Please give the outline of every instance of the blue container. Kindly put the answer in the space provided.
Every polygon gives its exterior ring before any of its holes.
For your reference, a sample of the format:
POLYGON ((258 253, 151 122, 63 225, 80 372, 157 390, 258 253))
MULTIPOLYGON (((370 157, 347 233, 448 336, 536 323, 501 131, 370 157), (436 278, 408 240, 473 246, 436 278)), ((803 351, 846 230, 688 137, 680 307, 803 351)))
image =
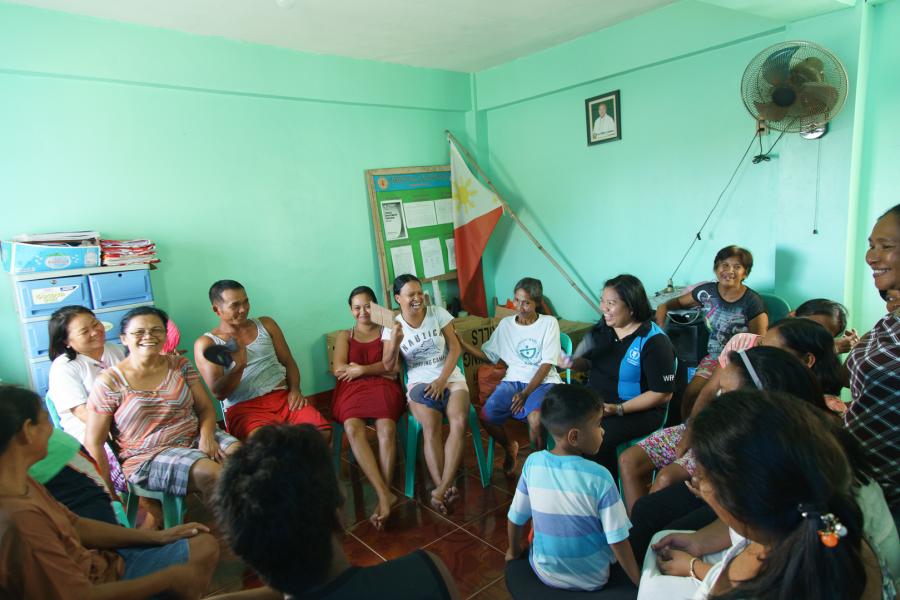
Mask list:
POLYGON ((99 309, 153 301, 149 274, 149 270, 144 269, 140 270, 88 275, 94 308, 99 309))
POLYGON ((49 353, 49 342, 48 321, 38 321, 36 322, 28 323, 24 325, 25 331, 26 346, 28 350, 28 358, 41 358, 48 357, 49 353))
POLYGON ((124 309, 105 311, 99 311, 95 312, 96 317, 103 325, 106 331, 105 337, 107 341, 113 341, 118 342, 120 339, 121 321, 125 314, 132 309, 124 309))
POLYGON ((16 293, 19 306, 20 316, 24 319, 51 315, 56 310, 64 306, 73 305, 91 306, 87 276, 68 277, 16 282, 16 293))
POLYGON ((76 247, 62 246, 53 246, 3 241, 0 245, 0 253, 4 270, 13 275, 27 274, 48 271, 69 270, 73 269, 98 267, 100 263, 100 248, 96 246, 80 246, 76 247))
POLYGON ((47 360, 35 362, 30 364, 31 375, 34 391, 42 397, 46 396, 49 386, 49 376, 51 361, 47 360))

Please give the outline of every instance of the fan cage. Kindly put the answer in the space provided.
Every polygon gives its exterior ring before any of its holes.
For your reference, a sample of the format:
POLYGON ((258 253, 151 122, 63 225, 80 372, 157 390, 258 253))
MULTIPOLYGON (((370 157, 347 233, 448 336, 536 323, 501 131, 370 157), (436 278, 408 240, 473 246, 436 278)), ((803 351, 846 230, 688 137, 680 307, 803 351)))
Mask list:
POLYGON ((772 46, 757 54, 746 68, 741 81, 741 95, 745 106, 754 119, 763 120, 770 129, 788 132, 799 132, 810 131, 823 126, 837 115, 843 109, 848 90, 848 78, 846 70, 839 59, 831 52, 815 43, 804 41, 787 41, 772 46), (779 51, 797 47, 790 59, 788 70, 808 58, 816 58, 823 63, 824 82, 836 88, 837 100, 831 109, 800 116, 789 114, 783 118, 775 120, 762 117, 755 103, 765 104, 771 102, 774 86, 763 77, 763 66, 769 57, 779 51))

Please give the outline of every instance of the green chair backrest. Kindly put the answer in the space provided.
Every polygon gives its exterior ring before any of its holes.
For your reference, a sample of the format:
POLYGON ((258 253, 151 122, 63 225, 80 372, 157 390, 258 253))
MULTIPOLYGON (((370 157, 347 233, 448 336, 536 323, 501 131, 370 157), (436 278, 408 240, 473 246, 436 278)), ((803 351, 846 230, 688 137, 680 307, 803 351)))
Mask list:
POLYGON ((769 294, 759 294, 765 303, 766 305, 770 325, 775 322, 787 317, 791 309, 790 305, 783 299, 775 295, 769 294))
POLYGON ((55 405, 49 395, 45 395, 44 402, 46 409, 48 412, 51 423, 55 428, 61 428, 61 421, 55 405))
MULTIPOLYGON (((573 342, 568 334, 560 332, 560 339, 561 351, 567 355, 571 356, 573 349, 573 342)), ((565 369, 565 381, 567 384, 571 383, 571 369, 565 369)))

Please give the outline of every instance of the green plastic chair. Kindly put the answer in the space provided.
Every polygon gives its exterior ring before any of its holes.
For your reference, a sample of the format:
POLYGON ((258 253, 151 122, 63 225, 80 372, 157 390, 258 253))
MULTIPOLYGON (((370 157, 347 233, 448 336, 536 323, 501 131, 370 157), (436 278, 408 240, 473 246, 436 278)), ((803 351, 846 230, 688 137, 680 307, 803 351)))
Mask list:
POLYGON ((217 423, 225 423, 225 416, 223 407, 222 402, 210 394, 209 396, 213 405, 214 410, 216 415, 216 419, 217 423))
MULTIPOLYGON (((131 527, 135 526, 140 497, 150 498, 159 501, 163 507, 164 528, 169 528, 182 524, 185 511, 184 497, 165 492, 149 490, 128 481, 128 490, 126 499, 125 514, 127 521, 131 527)), ((210 394, 210 397, 216 416, 217 423, 225 423, 224 409, 221 401, 210 394)))
MULTIPOLYGON (((492 476, 494 460, 495 440, 490 436, 487 442, 487 460, 488 480, 492 476)), ((560 333, 560 339, 561 351, 570 356, 573 350, 573 344, 571 338, 565 333, 560 333)), ((555 446, 555 442, 549 434, 546 437, 546 450, 552 450, 555 446)), ((571 384, 571 369, 565 369, 565 374, 564 379, 566 384, 571 384)))
MULTIPOLYGON (((406 420, 405 483, 404 494, 409 498, 413 498, 414 494, 415 474, 415 468, 418 450, 418 442, 422 432, 422 427, 410 410, 406 420)), ((490 483, 489 465, 486 461, 485 452, 481 442, 481 432, 476 409, 470 404, 468 419, 479 469, 482 487, 486 488, 490 483)), ((461 355, 458 361, 459 370, 464 371, 461 355)), ((404 385, 408 379, 404 369, 404 385)))
POLYGON ((770 325, 782 319, 787 317, 791 310, 790 306, 784 299, 772 294, 759 294, 766 306, 769 318, 769 323, 770 325))
POLYGON ((126 517, 130 527, 135 527, 139 502, 139 498, 143 497, 157 500, 162 504, 164 520, 164 529, 179 525, 183 522, 184 510, 184 498, 180 496, 166 492, 148 490, 128 481, 128 490, 126 502, 126 517))
POLYGON ((62 429, 61 422, 60 418, 54 403, 48 395, 45 396, 44 401, 45 407, 48 413, 51 423, 53 427, 58 429, 62 429))

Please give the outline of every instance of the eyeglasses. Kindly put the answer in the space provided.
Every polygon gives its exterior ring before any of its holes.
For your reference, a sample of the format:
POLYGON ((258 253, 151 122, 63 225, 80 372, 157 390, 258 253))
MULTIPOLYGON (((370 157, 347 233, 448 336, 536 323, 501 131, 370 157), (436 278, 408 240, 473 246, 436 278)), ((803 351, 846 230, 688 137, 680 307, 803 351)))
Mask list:
POLYGON ((131 336, 136 339, 140 339, 148 336, 155 339, 158 339, 164 336, 166 332, 166 329, 159 327, 146 330, 142 329, 126 332, 126 334, 131 336))

